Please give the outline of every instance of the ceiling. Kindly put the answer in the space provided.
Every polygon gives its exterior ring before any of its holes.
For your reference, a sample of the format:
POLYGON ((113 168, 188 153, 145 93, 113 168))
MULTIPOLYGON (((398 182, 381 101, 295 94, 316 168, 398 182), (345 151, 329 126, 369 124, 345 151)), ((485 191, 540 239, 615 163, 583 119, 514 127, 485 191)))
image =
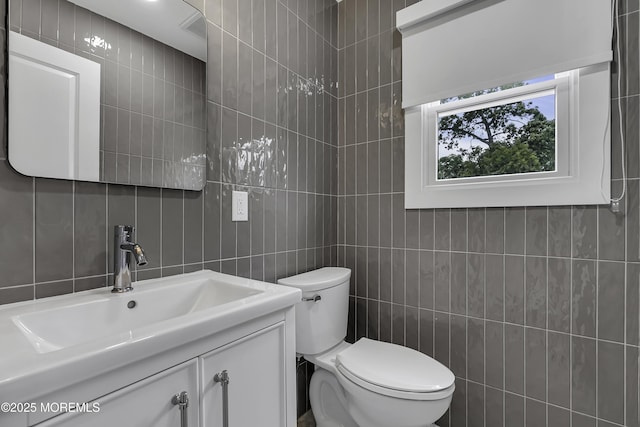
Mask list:
POLYGON ((202 14, 182 0, 69 0, 77 5, 113 20, 206 62, 206 25, 202 14))

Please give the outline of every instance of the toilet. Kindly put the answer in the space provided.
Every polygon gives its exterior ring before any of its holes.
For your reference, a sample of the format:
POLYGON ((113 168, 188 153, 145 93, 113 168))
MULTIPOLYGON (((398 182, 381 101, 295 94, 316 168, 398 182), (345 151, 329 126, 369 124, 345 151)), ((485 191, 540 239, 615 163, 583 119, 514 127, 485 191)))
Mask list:
POLYGON ((279 284, 302 289, 303 300, 296 307, 296 352, 317 367, 311 379, 309 394, 313 413, 318 427, 430 427, 448 410, 455 387, 453 373, 443 365, 430 357, 407 347, 363 338, 352 344, 345 342, 347 327, 349 281, 351 272, 348 268, 327 267, 279 280, 279 284))

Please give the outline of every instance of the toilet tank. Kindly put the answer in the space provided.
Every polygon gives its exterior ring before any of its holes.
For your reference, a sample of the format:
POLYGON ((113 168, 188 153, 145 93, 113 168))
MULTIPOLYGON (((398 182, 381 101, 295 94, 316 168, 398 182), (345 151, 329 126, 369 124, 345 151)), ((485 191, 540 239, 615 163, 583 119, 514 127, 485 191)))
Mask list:
POLYGON ((278 280, 278 284, 294 287, 301 289, 303 301, 297 304, 295 308, 296 316, 296 352, 303 355, 310 355, 317 354, 329 349, 345 339, 347 328, 349 281, 351 273, 351 269, 335 267, 327 267, 278 280))

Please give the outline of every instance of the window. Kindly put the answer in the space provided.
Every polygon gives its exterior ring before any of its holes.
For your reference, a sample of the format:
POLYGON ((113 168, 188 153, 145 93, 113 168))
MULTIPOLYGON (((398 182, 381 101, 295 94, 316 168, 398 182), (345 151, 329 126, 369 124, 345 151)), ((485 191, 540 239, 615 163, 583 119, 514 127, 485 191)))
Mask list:
POLYGON ((436 171, 432 184, 454 180, 477 178, 493 180, 521 179, 523 174, 530 176, 552 176, 557 172, 566 172, 567 148, 566 126, 568 115, 568 74, 559 77, 551 76, 480 91, 431 103, 426 106, 427 124, 426 143, 433 147, 433 166, 436 171))
POLYGON ((555 171, 556 139, 555 94, 551 93, 534 98, 490 106, 484 105, 462 112, 443 111, 437 114, 436 132, 438 161, 437 166, 437 180, 485 176, 490 176, 555 171), (545 105, 549 107, 550 112, 544 110, 545 105))
POLYGON ((439 2, 419 2, 397 13, 397 23, 403 37, 403 107, 405 111, 405 207, 410 208, 558 205, 608 203, 610 191, 610 101, 611 19, 610 4, 597 0, 511 0, 500 2, 476 2, 464 0, 443 0, 439 2), (474 37, 473 49, 469 49, 469 33, 474 37), (545 22, 545 31, 540 31, 537 22, 545 22))

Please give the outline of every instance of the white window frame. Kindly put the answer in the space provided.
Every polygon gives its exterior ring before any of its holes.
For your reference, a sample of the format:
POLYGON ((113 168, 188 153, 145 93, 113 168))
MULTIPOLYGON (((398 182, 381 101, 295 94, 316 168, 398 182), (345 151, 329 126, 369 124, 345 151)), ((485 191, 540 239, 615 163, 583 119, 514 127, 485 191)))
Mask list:
POLYGON ((556 79, 467 99, 439 105, 425 104, 405 109, 405 192, 405 208, 436 208, 589 204, 604 204, 609 202, 610 194, 610 69, 609 63, 602 63, 559 75, 556 79), (438 145, 437 136, 437 116, 440 112, 468 108, 475 109, 507 102, 507 98, 515 99, 548 89, 556 90, 556 171, 494 176, 488 176, 437 180, 438 145))

